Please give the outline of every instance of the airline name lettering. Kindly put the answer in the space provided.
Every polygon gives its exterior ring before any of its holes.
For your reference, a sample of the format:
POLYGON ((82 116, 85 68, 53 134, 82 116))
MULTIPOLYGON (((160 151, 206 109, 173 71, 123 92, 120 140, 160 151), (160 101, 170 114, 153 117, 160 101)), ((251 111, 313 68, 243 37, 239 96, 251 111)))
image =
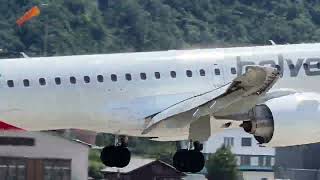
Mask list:
MULTIPOLYGON (((281 76, 282 78, 285 65, 289 67, 288 68, 290 72, 290 77, 296 77, 299 73, 301 69, 302 69, 306 70, 304 71, 307 76, 316 76, 320 75, 320 58, 298 58, 295 62, 291 59, 284 59, 282 55, 278 55, 278 61, 272 60, 264 60, 259 62, 258 65, 275 67, 279 66, 281 68, 279 68, 281 76)), ((252 61, 243 61, 239 55, 237 58, 237 63, 238 75, 241 75, 243 72, 245 67, 249 65, 256 65, 256 63, 252 61)))

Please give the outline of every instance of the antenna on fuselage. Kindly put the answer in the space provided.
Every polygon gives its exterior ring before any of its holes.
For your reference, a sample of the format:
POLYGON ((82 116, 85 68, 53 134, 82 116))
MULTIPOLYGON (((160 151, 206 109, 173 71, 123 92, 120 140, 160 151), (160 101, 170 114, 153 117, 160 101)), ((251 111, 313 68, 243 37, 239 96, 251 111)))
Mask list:
POLYGON ((28 55, 23 52, 20 52, 21 55, 25 58, 30 58, 28 55))
POLYGON ((272 45, 278 45, 272 40, 268 40, 271 44, 272 45))

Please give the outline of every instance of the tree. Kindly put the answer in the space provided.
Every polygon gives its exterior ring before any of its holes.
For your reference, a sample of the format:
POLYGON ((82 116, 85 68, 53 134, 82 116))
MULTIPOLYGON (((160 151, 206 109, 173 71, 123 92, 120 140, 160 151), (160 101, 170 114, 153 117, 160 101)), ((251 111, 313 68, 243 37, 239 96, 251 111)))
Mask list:
POLYGON ((206 163, 206 168, 208 172, 207 176, 209 180, 236 180, 238 176, 238 171, 237 169, 236 158, 234 154, 233 155, 230 149, 224 146, 220 147, 215 153, 211 155, 206 163))
POLYGON ((103 173, 102 175, 101 171, 105 166, 101 163, 100 158, 100 152, 96 150, 91 150, 89 156, 89 173, 88 171, 89 176, 95 179, 102 179, 103 177, 103 173))

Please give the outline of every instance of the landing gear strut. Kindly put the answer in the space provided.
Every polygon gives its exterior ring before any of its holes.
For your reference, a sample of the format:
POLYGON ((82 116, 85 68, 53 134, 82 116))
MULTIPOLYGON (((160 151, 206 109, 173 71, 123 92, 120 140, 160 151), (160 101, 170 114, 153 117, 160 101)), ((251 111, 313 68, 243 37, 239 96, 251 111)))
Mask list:
POLYGON ((128 138, 124 136, 119 139, 120 141, 119 143, 115 143, 115 145, 109 146, 104 147, 100 155, 100 158, 104 165, 108 166, 109 167, 113 167, 122 168, 128 165, 130 161, 131 157, 131 153, 127 147, 128 139, 128 138))
POLYGON ((204 156, 201 152, 203 149, 203 145, 197 141, 196 140, 193 144, 193 145, 194 148, 192 150, 190 146, 189 149, 181 149, 176 152, 173 158, 173 166, 178 170, 182 172, 188 172, 195 173, 200 171, 203 169, 205 162, 204 156))

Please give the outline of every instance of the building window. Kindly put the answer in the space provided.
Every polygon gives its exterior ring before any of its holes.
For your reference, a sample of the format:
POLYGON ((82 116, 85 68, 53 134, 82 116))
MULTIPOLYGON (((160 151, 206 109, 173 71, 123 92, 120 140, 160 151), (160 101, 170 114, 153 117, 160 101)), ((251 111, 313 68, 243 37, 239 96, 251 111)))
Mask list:
POLYGON ((72 84, 76 84, 76 78, 72 76, 70 78, 70 83, 72 84))
POLYGON ((0 146, 10 146, 8 145, 13 146, 34 146, 35 144, 35 140, 33 138, 19 137, 10 137, 2 136, 4 137, 0 137, 0 146))
POLYGON ((231 74, 236 74, 236 68, 232 67, 231 70, 231 74))
POLYGON ((46 85, 46 80, 44 78, 40 78, 39 80, 39 84, 42 86, 46 85))
POLYGON ((155 72, 155 77, 156 79, 160 79, 160 72, 155 72))
POLYGON ((25 79, 24 78, 23 83, 25 87, 29 87, 30 85, 30 83, 28 79, 25 79))
POLYGON ((117 82, 117 75, 113 74, 111 74, 111 80, 115 82, 116 80, 117 82))
POLYGON ((127 81, 131 81, 132 79, 132 78, 131 74, 127 73, 126 75, 125 73, 125 77, 127 81))
POLYGON ((170 74, 172 78, 176 78, 176 72, 175 71, 171 71, 170 74))
POLYGON ((259 156, 251 156, 251 166, 259 166, 259 156))
POLYGON ((205 76, 205 70, 204 69, 200 69, 199 73, 200 71, 200 76, 205 76))
POLYGON ((147 76, 146 77, 146 73, 140 73, 140 77, 142 80, 146 80, 147 76))
POLYGON ((215 69, 214 72, 215 70, 215 75, 220 75, 221 74, 220 69, 215 69))
POLYGON ((27 179, 27 174, 26 167, 27 163, 25 159, 14 158, 0 157, 0 175, 1 179, 8 180, 23 180, 27 179))
POLYGON ((14 81, 12 80, 8 80, 7 83, 8 87, 12 88, 13 86, 14 88, 14 81))
POLYGON ((241 145, 242 143, 242 146, 248 147, 252 145, 252 139, 250 138, 242 138, 241 145))
POLYGON ((103 82, 104 81, 104 77, 102 75, 98 75, 97 78, 98 83, 99 82, 103 82))
POLYGON ((187 70, 186 73, 187 77, 192 77, 192 71, 191 70, 187 70))
POLYGON ((241 155, 243 156, 240 156, 240 165, 243 166, 250 166, 251 165, 250 162, 250 156, 245 155, 241 155))
POLYGON ((274 165, 270 162, 272 161, 272 157, 270 156, 259 156, 259 166, 266 167, 271 167, 274 165))
POLYGON ((224 144, 226 147, 230 147, 234 146, 234 138, 232 137, 224 137, 224 144))
POLYGON ((66 180, 70 180, 71 178, 71 160, 67 160, 51 159, 46 159, 48 160, 43 160, 43 171, 44 175, 43 179, 46 180, 53 180, 57 179, 66 180))
POLYGON ((90 77, 88 76, 84 76, 84 82, 86 83, 90 83, 90 77))
POLYGON ((264 164, 268 167, 271 167, 271 157, 269 156, 264 157, 266 158, 266 164, 264 164))
POLYGON ((60 77, 56 77, 55 80, 56 85, 60 85, 61 83, 61 78, 60 77))

